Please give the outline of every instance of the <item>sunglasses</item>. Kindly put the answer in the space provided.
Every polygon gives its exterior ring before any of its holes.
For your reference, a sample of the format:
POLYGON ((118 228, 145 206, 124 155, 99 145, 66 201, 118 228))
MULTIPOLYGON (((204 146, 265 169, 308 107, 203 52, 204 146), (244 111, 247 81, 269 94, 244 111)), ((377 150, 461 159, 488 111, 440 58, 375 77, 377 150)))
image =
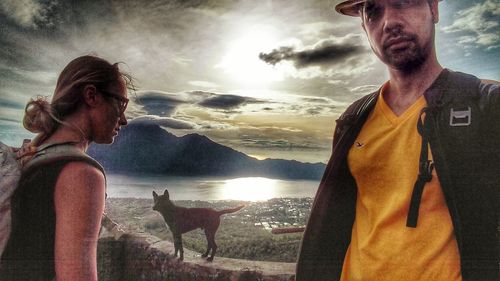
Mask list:
POLYGON ((119 94, 99 89, 98 91, 105 95, 115 99, 119 102, 119 116, 121 116, 125 111, 127 107, 129 100, 129 99, 119 94))

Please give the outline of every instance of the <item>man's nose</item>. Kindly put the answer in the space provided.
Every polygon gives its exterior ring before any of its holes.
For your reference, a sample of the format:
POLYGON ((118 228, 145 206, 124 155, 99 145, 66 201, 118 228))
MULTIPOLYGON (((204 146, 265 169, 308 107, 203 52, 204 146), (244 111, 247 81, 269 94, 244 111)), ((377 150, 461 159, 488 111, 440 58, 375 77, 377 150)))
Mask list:
POLYGON ((383 19, 383 26, 384 32, 388 33, 392 33, 401 31, 403 28, 403 21, 404 23, 403 15, 400 10, 395 9, 390 7, 391 6, 386 6, 385 8, 384 6, 383 16, 382 21, 383 19))

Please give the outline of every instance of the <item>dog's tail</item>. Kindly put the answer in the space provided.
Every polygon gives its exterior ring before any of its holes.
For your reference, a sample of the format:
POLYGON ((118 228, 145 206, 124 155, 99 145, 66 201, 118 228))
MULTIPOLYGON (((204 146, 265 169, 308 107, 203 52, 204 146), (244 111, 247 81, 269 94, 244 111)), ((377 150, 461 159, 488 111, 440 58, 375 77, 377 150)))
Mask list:
POLYGON ((236 212, 245 207, 246 206, 242 205, 235 208, 227 209, 226 209, 219 211, 218 212, 219 215, 227 214, 228 213, 232 213, 236 212))

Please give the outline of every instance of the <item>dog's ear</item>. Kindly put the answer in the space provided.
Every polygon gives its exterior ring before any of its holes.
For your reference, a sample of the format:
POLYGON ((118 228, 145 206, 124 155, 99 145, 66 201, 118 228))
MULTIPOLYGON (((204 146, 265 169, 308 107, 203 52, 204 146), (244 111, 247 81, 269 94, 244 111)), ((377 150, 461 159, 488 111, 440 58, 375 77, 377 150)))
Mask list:
POLYGON ((167 189, 166 188, 163 195, 168 199, 169 199, 169 193, 167 189))
POLYGON ((156 198, 157 200, 158 195, 154 190, 152 193, 152 194, 155 200, 156 198))

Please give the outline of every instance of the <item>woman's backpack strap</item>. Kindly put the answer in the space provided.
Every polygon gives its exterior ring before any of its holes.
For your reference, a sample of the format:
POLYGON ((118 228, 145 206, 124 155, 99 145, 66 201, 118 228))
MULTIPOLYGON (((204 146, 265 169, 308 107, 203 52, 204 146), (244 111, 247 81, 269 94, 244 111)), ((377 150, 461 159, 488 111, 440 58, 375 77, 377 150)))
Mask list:
POLYGON ((53 144, 38 148, 38 151, 29 162, 25 164, 22 170, 22 173, 25 174, 31 173, 35 168, 57 162, 62 161, 78 161, 85 162, 93 166, 101 171, 106 179, 105 171, 103 167, 94 159, 74 146, 74 143, 64 143, 60 144, 53 144))

